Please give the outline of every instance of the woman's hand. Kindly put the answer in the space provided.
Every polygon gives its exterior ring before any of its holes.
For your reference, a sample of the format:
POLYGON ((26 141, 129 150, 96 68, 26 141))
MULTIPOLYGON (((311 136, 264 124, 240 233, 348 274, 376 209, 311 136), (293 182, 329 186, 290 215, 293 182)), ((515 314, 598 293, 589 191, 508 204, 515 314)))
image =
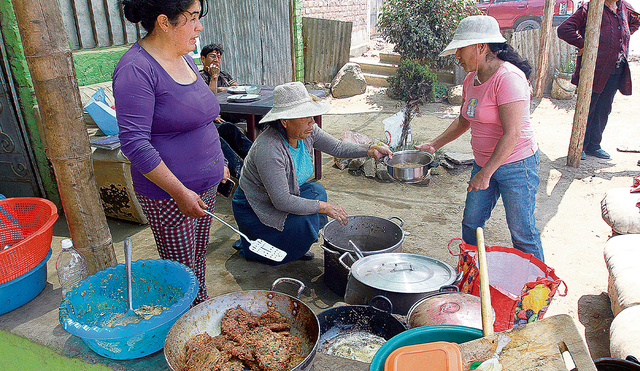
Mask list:
POLYGON ((430 142, 415 146, 415 148, 421 151, 426 152, 433 154, 435 153, 436 149, 430 142))
POLYGON ((486 176, 482 169, 468 182, 469 185, 467 189, 467 192, 475 191, 484 190, 488 188, 491 177, 492 175, 486 176))
POLYGON ((206 215, 203 210, 209 208, 199 196, 198 194, 186 188, 184 192, 178 195, 174 195, 173 197, 180 211, 187 216, 193 218, 198 218, 206 215))
POLYGON ((225 182, 231 178, 230 173, 228 166, 224 166, 224 169, 222 181, 225 182))
POLYGON ((330 217, 334 218, 336 220, 342 225, 346 225, 348 222, 348 215, 344 209, 341 206, 322 201, 319 201, 320 205, 320 209, 319 212, 325 214, 330 217))
POLYGON ((389 147, 383 144, 373 144, 369 146, 368 151, 368 156, 371 157, 375 157, 379 161, 382 157, 387 156, 390 158, 394 157, 393 156, 393 152, 389 149, 389 147))

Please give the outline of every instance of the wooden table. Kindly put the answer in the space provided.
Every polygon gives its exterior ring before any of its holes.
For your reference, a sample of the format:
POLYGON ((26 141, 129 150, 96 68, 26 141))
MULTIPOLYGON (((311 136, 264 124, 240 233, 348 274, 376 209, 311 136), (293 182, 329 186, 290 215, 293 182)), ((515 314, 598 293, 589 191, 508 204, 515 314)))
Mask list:
POLYGON ((562 355, 564 349, 568 350, 575 365, 579 371, 596 371, 596 367, 584 342, 572 318, 564 314, 554 316, 493 335, 468 342, 459 345, 465 369, 468 370, 471 363, 475 361, 484 361, 493 355, 497 346, 499 337, 503 334, 509 336, 511 340, 500 353, 499 359, 504 371, 567 370, 562 355))
MULTIPOLYGON (((260 98, 254 101, 248 102, 230 102, 227 98, 233 94, 226 91, 220 92, 215 95, 220 105, 221 113, 245 114, 247 122, 247 137, 254 142, 256 136, 255 132, 256 122, 256 116, 264 116, 273 106, 273 92, 274 86, 260 86, 261 90, 259 94, 260 98)), ((314 149, 314 159, 315 179, 321 179, 322 174, 321 161, 321 152, 314 149)), ((308 89, 309 92, 319 97, 326 97, 325 91, 318 90, 308 89)), ((314 116, 315 123, 322 128, 322 115, 314 116)))

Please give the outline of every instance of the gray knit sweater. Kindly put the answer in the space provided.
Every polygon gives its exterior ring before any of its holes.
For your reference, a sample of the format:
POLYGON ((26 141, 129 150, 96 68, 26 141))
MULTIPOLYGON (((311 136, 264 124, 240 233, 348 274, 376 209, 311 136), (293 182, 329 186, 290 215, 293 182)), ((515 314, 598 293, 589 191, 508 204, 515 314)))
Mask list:
MULTIPOLYGON (((306 215, 319 213, 319 201, 306 199, 301 197, 292 157, 282 136, 274 129, 270 127, 259 135, 246 156, 239 181, 239 185, 244 192, 251 207, 263 224, 283 231, 287 214, 306 215)), ((311 156, 313 147, 332 156, 342 158, 349 158, 366 157, 368 152, 368 146, 354 143, 340 141, 324 131, 314 124, 313 133, 303 141, 311 156)))

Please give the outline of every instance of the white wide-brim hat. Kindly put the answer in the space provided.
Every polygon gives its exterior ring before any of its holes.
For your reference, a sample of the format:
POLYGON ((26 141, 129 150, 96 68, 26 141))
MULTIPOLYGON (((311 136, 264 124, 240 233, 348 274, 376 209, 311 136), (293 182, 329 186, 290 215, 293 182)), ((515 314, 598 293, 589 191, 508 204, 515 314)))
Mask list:
POLYGON ((465 17, 458 25, 452 40, 438 56, 447 56, 455 53, 457 49, 471 45, 486 43, 503 43, 507 41, 500 32, 499 24, 496 19, 490 16, 482 15, 465 17))
POLYGON ((260 123, 268 122, 283 119, 292 119, 317 116, 328 112, 330 108, 329 102, 324 101, 308 92, 303 83, 298 81, 275 86, 273 93, 273 107, 260 121, 260 123))

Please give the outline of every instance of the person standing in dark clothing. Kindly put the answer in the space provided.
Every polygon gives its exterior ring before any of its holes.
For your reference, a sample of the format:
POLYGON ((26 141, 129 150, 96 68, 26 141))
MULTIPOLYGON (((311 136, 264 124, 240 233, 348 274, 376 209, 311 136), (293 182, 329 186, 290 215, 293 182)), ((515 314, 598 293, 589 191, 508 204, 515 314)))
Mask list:
MULTIPOLYGON (((634 14, 630 5, 625 0, 605 0, 604 9, 601 25, 599 44, 595 69, 591 100, 581 159, 585 160, 587 155, 610 160, 610 155, 601 148, 602 135, 607 123, 616 91, 620 90, 623 95, 631 95, 632 91, 631 76, 628 62, 630 36, 640 27, 640 22, 634 14)), ((558 27, 557 32, 559 38, 578 48, 578 54, 575 71, 571 81, 574 85, 578 85, 582 59, 582 51, 585 41, 584 37, 589 3, 581 7, 558 27)))
MULTIPOLYGON (((238 115, 221 113, 214 121, 219 133, 221 140, 221 145, 224 155, 228 162, 230 174, 234 178, 239 179, 244 159, 252 145, 252 141, 248 139, 244 133, 241 132, 233 122, 240 122, 238 115)), ((218 44, 209 44, 204 47, 199 55, 204 67, 200 74, 214 94, 225 90, 232 86, 238 86, 238 84, 228 72, 220 70, 221 59, 224 49, 218 44)))

